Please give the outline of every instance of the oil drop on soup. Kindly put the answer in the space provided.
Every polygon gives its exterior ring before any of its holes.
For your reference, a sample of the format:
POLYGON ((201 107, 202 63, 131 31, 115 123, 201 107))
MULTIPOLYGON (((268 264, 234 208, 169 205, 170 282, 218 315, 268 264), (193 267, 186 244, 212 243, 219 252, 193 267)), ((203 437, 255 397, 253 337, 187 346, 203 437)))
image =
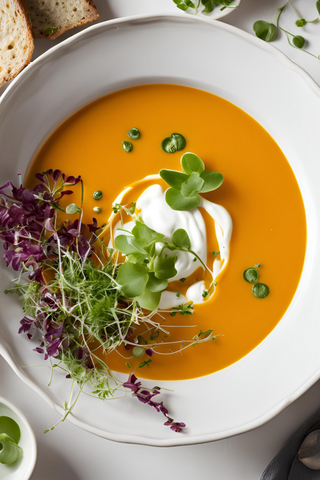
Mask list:
MULTIPOLYGON (((218 285, 212 298, 194 306, 193 315, 161 313, 162 317, 157 319, 170 334, 164 341, 179 342, 212 329, 216 339, 168 356, 171 345, 165 345, 151 357, 153 362, 138 370, 139 376, 159 380, 188 379, 212 373, 224 368, 239 360, 257 346, 272 330, 283 316, 295 293, 303 267, 306 243, 306 221, 303 201, 297 182, 289 164, 279 147, 267 132, 251 117, 234 105, 214 95, 188 87, 158 84, 129 88, 101 98, 77 112, 60 126, 45 143, 29 169, 27 180, 29 187, 36 184, 34 174, 54 167, 72 175, 81 175, 84 182, 84 223, 91 223, 93 215, 100 224, 106 223, 110 215, 112 202, 127 185, 138 182, 126 195, 125 202, 135 201, 149 185, 158 184, 164 189, 168 187, 161 179, 138 183, 147 175, 156 174, 162 169, 181 171, 180 158, 184 152, 194 152, 204 161, 206 169, 221 172, 225 181, 219 189, 202 195, 208 200, 223 207, 231 215, 233 226, 228 264, 218 277, 218 285), (259 263, 259 281, 270 286, 270 294, 264 299, 256 298, 252 293, 251 287, 243 278, 243 271, 259 263), (170 154, 164 152, 160 146, 163 139, 173 132, 180 132, 188 143, 183 151, 170 154), (129 139, 127 133, 131 127, 138 127, 140 139, 130 139, 133 147, 129 153, 122 148, 122 142, 129 139), (98 202, 92 196, 97 190, 104 193, 98 202)), ((99 354, 112 370, 129 373, 125 357, 133 355, 122 346, 118 351, 105 356, 100 347, 99 354)), ((200 208, 206 227, 208 263, 213 264, 215 253, 219 251, 214 225, 206 211, 200 208)), ((170 283, 170 290, 179 296, 185 294, 187 285, 179 280, 170 283)), ((197 268, 187 280, 193 284, 203 279, 203 269, 197 268)), ((139 367, 142 358, 130 359, 131 368, 139 367)), ((143 336, 148 339, 150 334, 143 331, 143 336)))

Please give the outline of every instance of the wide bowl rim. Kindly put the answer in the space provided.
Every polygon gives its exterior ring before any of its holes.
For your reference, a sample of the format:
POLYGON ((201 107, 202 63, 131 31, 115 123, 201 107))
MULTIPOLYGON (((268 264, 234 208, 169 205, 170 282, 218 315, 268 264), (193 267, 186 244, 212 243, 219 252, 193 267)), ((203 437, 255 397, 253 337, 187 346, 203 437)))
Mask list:
MULTIPOLYGON (((274 56, 288 68, 301 76, 314 93, 320 97, 320 88, 313 78, 302 68, 295 63, 275 47, 240 29, 231 25, 199 16, 184 16, 178 13, 161 13, 151 15, 147 14, 130 16, 106 21, 89 27, 50 49, 28 65, 12 82, 0 98, 0 107, 14 92, 15 86, 39 63, 49 61, 51 56, 58 50, 62 50, 66 47, 94 31, 110 27, 119 24, 128 24, 139 21, 150 21, 164 19, 174 19, 178 21, 186 20, 214 25, 217 28, 234 34, 243 38, 250 43, 274 56)), ((98 436, 121 443, 131 443, 152 446, 179 446, 196 444, 219 440, 240 434, 259 427, 273 418, 304 393, 320 378, 320 368, 306 380, 300 387, 280 401, 264 414, 255 419, 236 427, 218 433, 204 434, 193 436, 181 436, 170 439, 164 439, 146 438, 138 435, 116 434, 94 427, 70 414, 67 418, 75 425, 98 436)), ((55 402, 52 398, 32 381, 15 362, 8 346, 0 337, 0 353, 22 381, 28 385, 34 390, 56 411, 61 415, 65 413, 62 407, 55 402)))

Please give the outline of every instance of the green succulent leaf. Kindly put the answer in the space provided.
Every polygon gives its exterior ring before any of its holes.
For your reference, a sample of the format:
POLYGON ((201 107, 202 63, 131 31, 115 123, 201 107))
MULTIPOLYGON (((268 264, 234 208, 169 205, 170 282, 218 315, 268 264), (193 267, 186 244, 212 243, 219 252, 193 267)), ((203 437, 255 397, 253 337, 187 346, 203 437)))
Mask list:
POLYGON ((188 179, 188 175, 184 173, 176 171, 171 170, 162 169, 159 173, 161 177, 169 186, 174 188, 178 190, 181 190, 181 185, 188 179))
POLYGON ((178 229, 173 233, 172 240, 173 244, 177 247, 184 249, 190 250, 191 248, 191 242, 188 233, 183 229, 178 229))
POLYGON ((20 440, 21 434, 20 428, 16 421, 11 418, 12 417, 4 416, 0 416, 0 434, 5 434, 13 439, 14 442, 18 444, 20 440))
POLYGON ((159 292, 160 292, 166 289, 168 285, 168 280, 166 279, 158 279, 153 272, 150 272, 149 275, 149 279, 147 285, 147 289, 154 293, 159 292))
POLYGON ((142 294, 145 289, 147 283, 149 279, 148 272, 148 268, 143 265, 126 262, 119 267, 117 278, 117 282, 122 286, 121 290, 124 295, 130 298, 136 297, 142 294))
POLYGON ((154 310, 158 307, 160 300, 161 296, 161 292, 153 292, 151 291, 147 288, 145 288, 144 292, 139 296, 135 298, 138 302, 141 308, 142 308, 153 311, 154 310))
POLYGON ((205 183, 198 173, 194 172, 189 175, 187 179, 181 186, 181 192, 183 196, 188 197, 192 197, 198 194, 201 190, 205 183))
POLYGON ((166 258, 159 256, 156 257, 154 263, 154 273, 156 278, 161 279, 168 279, 173 277, 177 274, 177 270, 175 268, 175 264, 177 257, 173 255, 166 258))
POLYGON ((173 210, 182 211, 188 211, 198 207, 200 203, 200 199, 198 195, 191 197, 184 197, 180 191, 173 188, 171 188, 166 191, 165 197, 168 204, 173 210))
POLYGON ((126 235, 118 235, 115 239, 115 245, 116 249, 126 255, 132 254, 136 254, 137 253, 146 255, 146 252, 139 242, 137 242, 134 236, 126 235))
POLYGON ((147 247, 157 242, 161 242, 165 237, 165 235, 159 233, 153 230, 148 227, 144 223, 138 222, 132 230, 132 234, 134 235, 135 239, 139 244, 147 247))
POLYGON ((278 31, 277 27, 273 24, 265 21, 259 20, 254 23, 253 28, 254 31, 257 37, 267 42, 270 42, 275 41, 278 35, 278 31))
POLYGON ((194 171, 200 175, 205 171, 205 167, 204 163, 196 154, 189 152, 182 155, 181 160, 181 164, 184 171, 187 175, 191 175, 194 171))
POLYGON ((215 190, 216 189, 220 187, 224 180, 224 178, 222 174, 217 172, 211 171, 205 171, 199 176, 204 180, 204 184, 200 192, 200 193, 204 193, 215 190))

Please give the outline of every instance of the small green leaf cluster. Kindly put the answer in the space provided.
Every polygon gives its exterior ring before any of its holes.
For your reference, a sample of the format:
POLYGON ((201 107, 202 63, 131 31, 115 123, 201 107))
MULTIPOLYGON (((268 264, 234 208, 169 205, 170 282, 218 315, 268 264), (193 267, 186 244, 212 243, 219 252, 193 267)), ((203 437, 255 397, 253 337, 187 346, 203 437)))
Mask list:
POLYGON ((115 239, 115 248, 126 256, 126 261, 119 267, 116 280, 121 286, 121 291, 124 296, 129 298, 133 298, 139 303, 140 307, 149 310, 155 310, 159 304, 162 291, 166 289, 168 285, 168 280, 176 275, 177 271, 175 267, 176 255, 167 255, 163 253, 165 249, 172 251, 177 250, 191 252, 191 245, 189 237, 185 230, 179 229, 174 232, 171 242, 165 241, 165 235, 159 233, 151 229, 144 224, 140 219, 136 219, 134 228, 125 235, 118 235, 115 239))
POLYGON ((177 6, 180 9, 184 11, 188 10, 189 8, 194 9, 196 14, 198 14, 202 6, 204 7, 201 12, 206 14, 212 12, 216 6, 221 6, 220 10, 222 11, 227 8, 235 8, 238 6, 230 0, 193 0, 195 1, 187 0, 172 0, 177 6))
POLYGON ((18 445, 21 435, 20 427, 11 417, 5 416, 0 416, 0 463, 6 465, 10 465, 17 461, 21 454, 22 450, 18 445))
MULTIPOLYGON (((289 4, 295 14, 299 19, 295 22, 296 26, 301 28, 310 23, 316 23, 319 21, 320 17, 318 17, 314 20, 308 21, 304 18, 301 18, 294 7, 291 0, 287 0, 287 2, 281 7, 277 9, 277 13, 274 18, 276 20, 276 24, 262 20, 256 21, 253 26, 253 29, 257 37, 267 42, 272 42, 277 39, 279 30, 283 31, 287 38, 289 45, 293 47, 301 50, 310 55, 316 57, 314 58, 320 59, 320 55, 315 55, 302 48, 305 46, 306 41, 304 37, 300 35, 295 35, 284 29, 279 25, 281 15, 286 6, 289 4)), ((318 0, 316 3, 316 7, 319 14, 320 14, 320 1, 318 0)))
POLYGON ((253 291, 253 295, 257 298, 263 298, 267 297, 270 291, 268 286, 262 283, 257 283, 259 279, 259 274, 257 268, 260 268, 260 264, 258 264, 254 267, 250 267, 243 272, 243 277, 246 282, 253 284, 252 291, 253 291))
POLYGON ((205 166, 203 161, 194 153, 185 153, 181 158, 181 165, 184 172, 162 169, 160 173, 161 178, 171 187, 166 192, 165 196, 167 204, 174 210, 185 211, 193 209, 199 206, 200 202, 199 193, 206 193, 214 190, 220 187, 224 179, 223 175, 217 172, 211 171, 205 171, 205 166))

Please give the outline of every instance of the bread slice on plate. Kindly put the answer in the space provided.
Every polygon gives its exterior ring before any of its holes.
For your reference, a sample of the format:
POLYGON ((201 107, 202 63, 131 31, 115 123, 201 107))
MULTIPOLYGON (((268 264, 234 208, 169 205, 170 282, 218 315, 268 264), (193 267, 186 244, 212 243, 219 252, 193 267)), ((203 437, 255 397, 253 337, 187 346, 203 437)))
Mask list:
POLYGON ((34 38, 47 38, 54 39, 68 30, 95 20, 100 16, 92 0, 26 0, 31 16, 32 30, 34 38))
POLYGON ((0 87, 5 83, 12 79, 30 62, 34 46, 28 14, 20 0, 0 0, 0 87))

